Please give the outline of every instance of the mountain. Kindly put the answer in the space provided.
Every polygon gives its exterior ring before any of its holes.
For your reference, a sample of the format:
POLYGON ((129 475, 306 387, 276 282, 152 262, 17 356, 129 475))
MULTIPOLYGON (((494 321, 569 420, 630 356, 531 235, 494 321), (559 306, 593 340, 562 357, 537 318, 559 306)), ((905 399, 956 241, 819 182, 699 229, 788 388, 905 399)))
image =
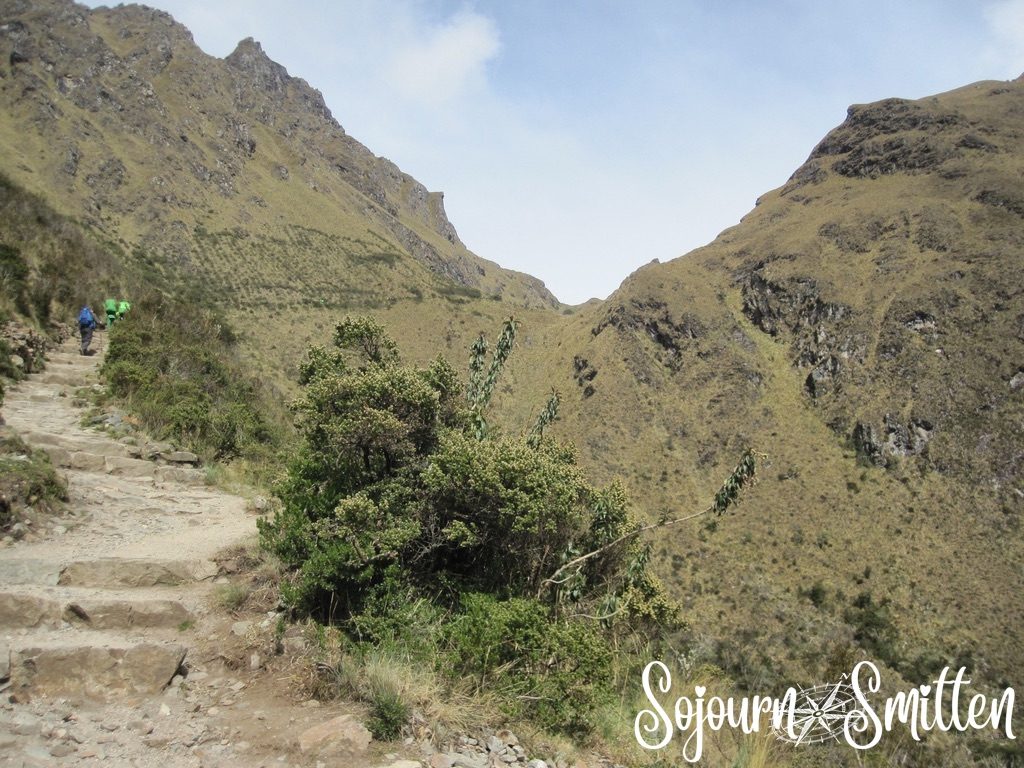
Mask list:
POLYGON ((759 484, 735 517, 657 542, 665 573, 689 607, 691 643, 709 645, 710 656, 750 681, 803 674, 819 680, 832 661, 867 651, 916 681, 960 658, 992 679, 1019 681, 1024 577, 1020 520, 1024 505, 1024 135, 1024 81, 979 83, 918 101, 896 99, 851 107, 845 122, 827 135, 785 185, 761 197, 753 211, 709 245, 667 264, 650 264, 629 277, 607 301, 580 313, 560 329, 559 387, 572 393, 561 428, 579 437, 590 464, 630 478, 630 488, 653 515, 701 508, 745 444, 767 454, 759 484), (885 632, 868 624, 884 618, 885 632))
POLYGON ((945 664, 969 666, 979 687, 1021 684, 1024 552, 1020 521, 1024 502, 1024 81, 978 83, 934 97, 856 105, 783 186, 764 195, 746 218, 703 249, 637 270, 607 301, 565 308, 536 279, 500 268, 467 251, 444 213, 442 199, 344 133, 316 91, 275 63, 250 39, 222 61, 201 53, 186 30, 163 13, 136 6, 90 10, 59 0, 6 3, 0 28, 0 172, 81 223, 87 233, 164 288, 222 308, 238 328, 254 374, 288 383, 307 341, 324 341, 344 313, 373 313, 390 328, 409 357, 424 361, 443 351, 458 365, 479 330, 493 336, 502 318, 513 313, 524 322, 519 347, 494 399, 508 430, 527 426, 553 386, 563 394, 561 418, 551 429, 576 443, 583 461, 600 481, 622 476, 641 514, 653 519, 704 509, 746 445, 763 454, 758 482, 735 512, 658 535, 653 549, 660 573, 684 607, 687 628, 674 640, 690 661, 717 664, 740 686, 764 691, 785 680, 817 685, 837 677, 865 656, 885 664, 894 679, 925 683, 945 664))
MULTIPOLYGON (((268 58, 258 43, 247 38, 224 60, 208 56, 196 46, 189 31, 165 13, 140 6, 90 9, 62 0, 5 3, 0 38, 4 66, 0 80, 0 146, 5 172, 15 183, 50 200, 59 212, 73 217, 157 282, 187 287, 199 301, 224 304, 241 327, 252 326, 254 316, 275 316, 269 334, 294 365, 303 347, 294 338, 311 339, 309 317, 322 314, 328 326, 339 311, 386 310, 405 304, 420 309, 424 299, 445 307, 479 301, 497 324, 503 314, 526 308, 553 309, 561 306, 539 280, 483 260, 465 248, 445 213, 442 193, 431 192, 385 158, 378 157, 344 131, 315 89, 268 58), (295 315, 304 314, 301 330, 295 326, 295 315)), ((460 342, 472 335, 453 329, 460 342)), ((430 324, 444 333, 446 322, 430 324)))

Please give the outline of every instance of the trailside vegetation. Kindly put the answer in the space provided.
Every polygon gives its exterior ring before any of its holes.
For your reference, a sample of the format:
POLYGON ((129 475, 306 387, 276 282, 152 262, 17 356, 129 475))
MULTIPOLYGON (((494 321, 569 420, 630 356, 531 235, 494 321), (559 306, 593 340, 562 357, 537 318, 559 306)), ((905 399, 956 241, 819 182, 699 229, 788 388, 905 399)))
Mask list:
POLYGON ((0 426, 0 529, 6 529, 15 522, 28 510, 39 512, 52 512, 67 500, 67 486, 65 481, 57 472, 45 452, 33 449, 8 428, 0 426))
MULTIPOLYGON (((514 345, 518 323, 509 318, 492 352, 482 335, 472 347, 467 385, 441 356, 424 368, 403 363, 395 343, 375 320, 355 317, 338 324, 330 347, 311 347, 300 373, 301 395, 292 405, 301 445, 278 492, 283 504, 272 520, 259 520, 262 544, 279 557, 289 573, 281 592, 295 610, 342 629, 353 643, 406 642, 403 652, 418 652, 451 680, 476 679, 479 690, 501 690, 508 714, 529 717, 547 728, 576 735, 591 730, 594 711, 611 696, 624 659, 613 650, 655 643, 680 615, 649 568, 650 546, 638 535, 646 529, 632 513, 622 486, 596 487, 584 476, 573 447, 549 436, 544 430, 557 417, 558 395, 553 393, 527 434, 505 434, 487 419, 491 396, 514 345)), ((736 490, 753 475, 752 461, 736 490)))
POLYGON ((101 300, 104 291, 119 289, 128 279, 120 260, 120 247, 111 243, 100 244, 94 237, 90 237, 79 224, 55 211, 41 198, 26 191, 0 173, 0 321, 13 317, 27 321, 45 331, 52 321, 71 321, 83 303, 101 300))
MULTIPOLYGON (((108 283, 118 272, 116 255, 87 236, 79 225, 55 211, 41 198, 28 192, 0 173, 0 328, 12 321, 45 334, 54 332, 58 323, 73 321, 81 305, 97 294, 97 287, 108 283)), ((0 406, 4 398, 4 379, 17 380, 32 369, 23 364, 20 368, 10 361, 15 351, 0 332, 0 406)), ((34 365, 42 365, 38 360, 25 360, 34 365)))
POLYGON ((267 415, 266 398, 252 378, 245 375, 233 358, 234 334, 224 317, 196 303, 150 291, 133 303, 131 312, 109 329, 110 343, 102 370, 112 394, 122 399, 150 433, 191 448, 208 460, 231 460, 239 457, 275 461, 275 452, 283 442, 284 429, 267 415))

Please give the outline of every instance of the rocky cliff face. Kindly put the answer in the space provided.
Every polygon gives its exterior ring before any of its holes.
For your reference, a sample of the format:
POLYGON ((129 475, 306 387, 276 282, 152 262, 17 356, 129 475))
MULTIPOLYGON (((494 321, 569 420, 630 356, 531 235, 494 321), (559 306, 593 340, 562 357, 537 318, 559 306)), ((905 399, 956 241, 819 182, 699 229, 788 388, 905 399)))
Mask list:
POLYGON ((893 100, 851 108, 847 120, 818 145, 807 162, 771 202, 771 214, 755 212, 750 225, 765 225, 765 215, 793 215, 793 203, 829 212, 826 220, 800 239, 785 270, 757 266, 745 286, 745 311, 761 328, 779 322, 793 349, 795 366, 808 371, 805 389, 829 421, 877 462, 908 455, 927 457, 934 468, 974 476, 982 470, 996 486, 1019 485, 1023 458, 1004 427, 1017 411, 1008 383, 1020 364, 1021 320, 1021 173, 1024 144, 1017 125, 1024 110, 1024 90, 1019 82, 982 84, 921 102, 893 100), (764 271, 788 272, 785 289, 757 275, 764 271))
MULTIPOLYGON (((244 40, 222 61, 199 51, 190 33, 167 14, 140 6, 90 10, 64 0, 7 3, 0 21, 0 56, 7 63, 0 78, 0 141, 9 156, 4 171, 34 191, 56 197, 67 211, 116 240, 150 251, 158 261, 201 271, 210 257, 196 233, 242 229, 285 240, 283 229, 293 224, 354 240, 381 239, 384 251, 407 256, 443 280, 524 306, 557 306, 557 302, 537 279, 505 270, 468 252, 445 214, 443 199, 348 135, 332 115, 319 92, 268 58, 257 41, 244 40)), ((366 256, 369 249, 356 247, 309 255, 324 260, 366 256)))

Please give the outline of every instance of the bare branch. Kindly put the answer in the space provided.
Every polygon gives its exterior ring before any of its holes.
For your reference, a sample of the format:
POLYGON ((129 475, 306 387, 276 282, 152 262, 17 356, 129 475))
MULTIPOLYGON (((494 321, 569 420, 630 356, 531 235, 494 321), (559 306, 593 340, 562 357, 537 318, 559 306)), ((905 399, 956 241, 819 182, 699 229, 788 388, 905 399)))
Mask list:
POLYGON ((581 565, 587 561, 604 553, 618 545, 651 530, 673 526, 705 515, 713 511, 721 515, 731 505, 736 503, 742 488, 754 479, 756 472, 756 455, 752 449, 747 448, 736 467, 716 494, 712 505, 701 511, 671 520, 662 520, 637 528, 594 550, 565 563, 540 584, 536 597, 540 599, 546 587, 563 583, 572 576, 560 580, 558 577, 566 570, 581 565))
POLYGON ((557 577, 564 571, 576 565, 580 565, 590 559, 600 555, 618 545, 647 531, 658 528, 667 527, 691 520, 711 512, 715 508, 709 507, 702 511, 672 520, 662 522, 658 522, 643 526, 623 535, 599 548, 576 558, 561 566, 549 577, 542 582, 536 596, 540 598, 546 586, 563 583, 569 579, 558 580, 557 577))

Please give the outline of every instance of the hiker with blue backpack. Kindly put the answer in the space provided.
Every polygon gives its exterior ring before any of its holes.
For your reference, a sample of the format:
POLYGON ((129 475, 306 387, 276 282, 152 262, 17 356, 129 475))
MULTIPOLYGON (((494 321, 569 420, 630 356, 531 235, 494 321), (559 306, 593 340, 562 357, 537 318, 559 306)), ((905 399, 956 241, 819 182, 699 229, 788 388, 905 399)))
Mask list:
POLYGON ((78 321, 81 338, 81 355, 88 355, 93 332, 97 325, 95 317, 88 303, 81 310, 79 314, 78 321))

